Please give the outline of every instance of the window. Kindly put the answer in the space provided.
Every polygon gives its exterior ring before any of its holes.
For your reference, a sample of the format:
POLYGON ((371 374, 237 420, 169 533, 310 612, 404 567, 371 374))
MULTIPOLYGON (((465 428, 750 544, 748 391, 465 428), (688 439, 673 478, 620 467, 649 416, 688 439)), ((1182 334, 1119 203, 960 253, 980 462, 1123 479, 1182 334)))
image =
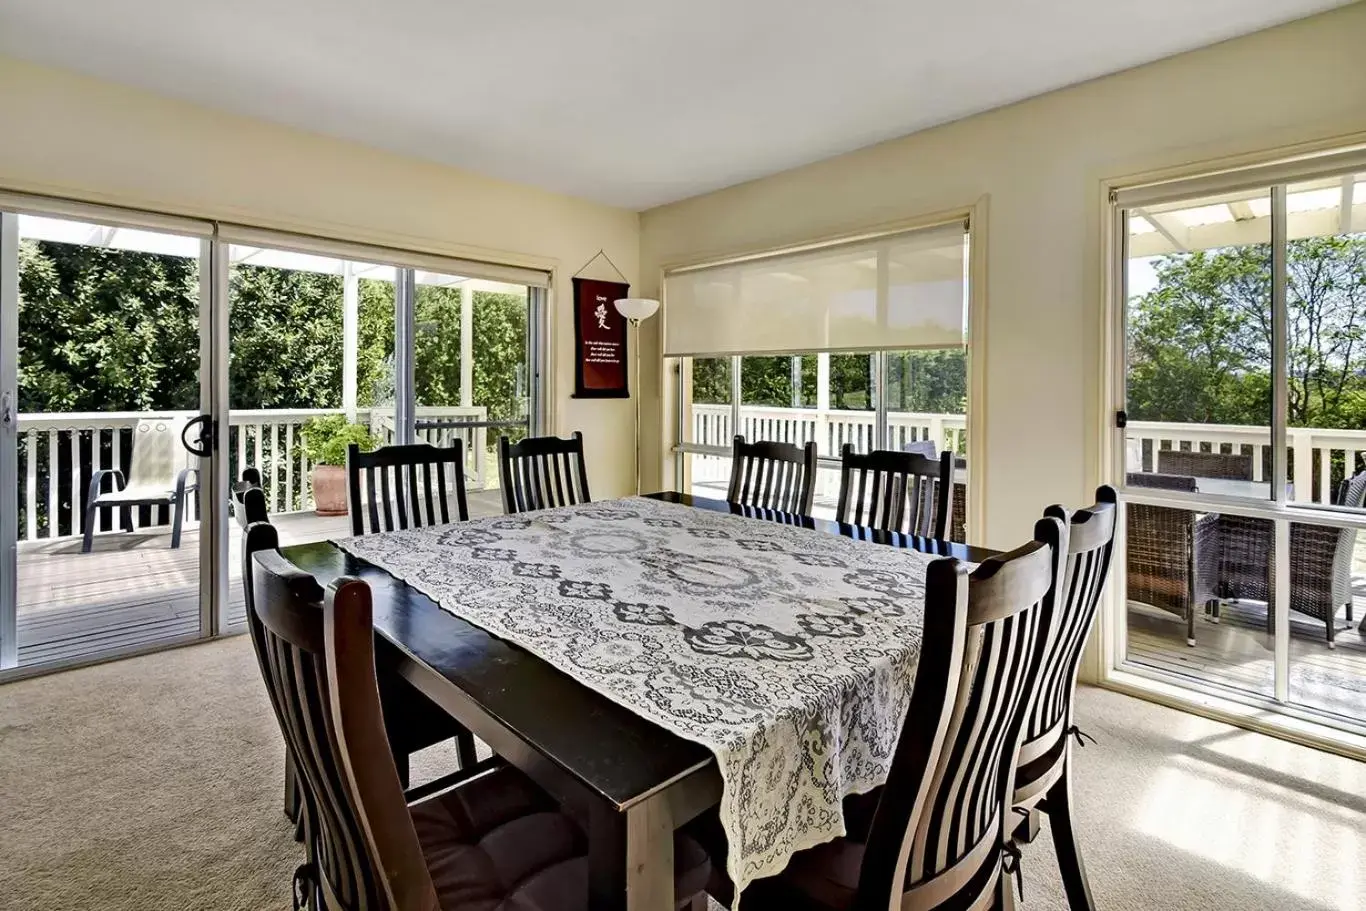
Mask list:
POLYGON ((1123 617, 1117 654, 1126 668, 1161 674, 1358 730, 1366 726, 1366 639, 1355 597, 1366 590, 1366 509, 1366 227, 1366 158, 1338 156, 1116 193, 1117 225, 1121 226, 1122 389, 1115 475, 1127 503, 1123 617))
POLYGON ((883 449, 954 450, 963 459, 954 524, 955 540, 965 540, 967 413, 967 244, 962 223, 910 233, 667 275, 665 283, 665 352, 679 363, 678 489, 701 497, 724 498, 730 473, 730 445, 737 432, 748 439, 816 444, 820 459, 813 514, 833 519, 839 491, 841 451, 846 444, 861 452, 883 449), (866 341, 871 336, 900 348, 839 344, 866 341), (688 351, 686 347, 703 345, 715 350, 688 351))

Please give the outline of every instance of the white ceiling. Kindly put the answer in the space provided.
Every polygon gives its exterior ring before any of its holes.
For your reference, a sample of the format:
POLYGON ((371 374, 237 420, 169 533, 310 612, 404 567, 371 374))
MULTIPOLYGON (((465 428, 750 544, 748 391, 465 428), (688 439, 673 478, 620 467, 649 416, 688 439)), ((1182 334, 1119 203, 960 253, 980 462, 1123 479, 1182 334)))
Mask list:
POLYGON ((800 165, 1068 85, 1345 4, 1341 0, 815 0, 232 0, 0 0, 0 51, 216 107, 606 203, 639 210, 800 165))

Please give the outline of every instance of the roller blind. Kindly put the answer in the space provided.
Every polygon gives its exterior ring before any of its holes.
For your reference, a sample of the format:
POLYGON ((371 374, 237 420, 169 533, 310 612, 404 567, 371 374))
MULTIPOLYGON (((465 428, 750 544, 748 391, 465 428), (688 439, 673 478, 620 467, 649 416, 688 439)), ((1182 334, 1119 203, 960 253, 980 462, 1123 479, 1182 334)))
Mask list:
POLYGON ((427 254, 389 248, 286 233, 220 222, 218 234, 219 238, 230 243, 257 248, 277 248, 323 257, 335 257, 402 267, 409 267, 422 271, 537 287, 549 287, 550 274, 542 270, 427 254))
POLYGON ((705 267, 667 272, 664 283, 664 355, 691 356, 960 347, 964 344, 966 296, 965 268, 966 224, 959 222, 912 232, 705 267))

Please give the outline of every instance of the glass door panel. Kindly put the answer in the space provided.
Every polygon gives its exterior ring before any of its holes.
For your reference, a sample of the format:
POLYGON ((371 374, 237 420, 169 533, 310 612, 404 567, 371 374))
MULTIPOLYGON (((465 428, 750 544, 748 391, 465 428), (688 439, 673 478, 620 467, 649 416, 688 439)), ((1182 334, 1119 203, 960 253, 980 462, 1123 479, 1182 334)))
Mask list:
MULTIPOLYGON (((249 477, 264 489, 267 509, 284 547, 349 535, 344 474, 345 443, 352 438, 380 446, 395 441, 395 267, 278 249, 230 245, 229 254, 229 416, 223 445, 231 482, 238 483, 249 477)), ((229 583, 224 628, 236 628, 245 620, 240 571, 240 523, 229 522, 229 583)))
POLYGON ((201 314, 206 312, 207 241, 197 237, 60 218, 12 215, 4 221, 17 237, 16 274, 0 274, 0 282, 15 283, 17 316, 17 339, 6 342, 5 357, 17 359, 17 380, 12 399, 17 418, 5 440, 15 457, 17 519, 13 662, 22 667, 78 661, 200 635, 203 631, 201 555, 200 497, 209 467, 189 452, 181 437, 197 442, 201 401, 201 314))
POLYGON ((886 449, 917 451, 932 458, 946 448, 955 452, 955 477, 949 539, 955 541, 965 541, 968 506, 967 417, 968 352, 965 348, 885 351, 886 449))
POLYGON ((1126 490, 1125 661, 1229 690, 1273 699, 1276 694, 1275 640, 1270 615, 1274 608, 1274 522, 1203 503, 1184 508, 1158 503, 1163 497, 1273 499, 1273 316, 1272 189, 1262 189, 1128 209, 1125 269, 1125 409, 1123 486, 1126 490))
POLYGON ((1271 192, 1270 188, 1129 209, 1125 271, 1127 344, 1125 470, 1134 484, 1161 483, 1131 476, 1145 473, 1190 480, 1185 486, 1201 494, 1271 500, 1272 373, 1271 368, 1272 310, 1271 192))
POLYGON ((1366 266, 1366 175, 1348 175, 1289 185, 1286 192, 1287 244, 1286 268, 1287 354, 1287 483, 1292 501, 1361 510, 1360 485, 1346 501, 1346 482, 1366 468, 1361 456, 1366 449, 1366 266))
MULTIPOLYGON (((729 451, 735 434, 733 380, 735 357, 699 358, 686 358, 681 361, 683 399, 680 408, 680 443, 729 451)), ((714 499, 725 499, 731 468, 730 456, 718 454, 687 454, 681 461, 677 484, 680 490, 696 496, 714 499)))
POLYGON ((415 276, 413 372, 414 378, 414 439, 441 447, 462 440, 466 454, 467 503, 472 517, 499 515, 504 511, 498 486, 497 443, 501 435, 516 443, 530 434, 530 338, 532 318, 530 290, 525 286, 459 276, 418 271, 415 276))

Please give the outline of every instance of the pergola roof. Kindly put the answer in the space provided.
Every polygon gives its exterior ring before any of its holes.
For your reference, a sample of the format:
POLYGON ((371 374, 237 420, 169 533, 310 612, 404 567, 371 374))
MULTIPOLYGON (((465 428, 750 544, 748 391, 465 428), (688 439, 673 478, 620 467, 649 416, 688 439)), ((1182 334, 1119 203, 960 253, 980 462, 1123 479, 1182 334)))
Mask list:
MULTIPOLYGON (((1257 243, 1271 242, 1271 197, 1264 188, 1205 199, 1135 208, 1130 211, 1129 256, 1136 258, 1257 243)), ((1289 185, 1286 200, 1288 239, 1296 239, 1366 232, 1366 173, 1289 185)))
MULTIPOLYGON (((64 219, 19 214, 19 238, 193 258, 199 258, 201 239, 196 237, 124 227, 114 227, 64 219)), ((262 248, 233 244, 229 246, 231 262, 280 269, 394 282, 397 270, 395 266, 271 248, 262 248)), ((445 287, 469 287, 474 290, 519 293, 526 290, 521 286, 461 276, 418 270, 415 277, 418 285, 445 287)))

